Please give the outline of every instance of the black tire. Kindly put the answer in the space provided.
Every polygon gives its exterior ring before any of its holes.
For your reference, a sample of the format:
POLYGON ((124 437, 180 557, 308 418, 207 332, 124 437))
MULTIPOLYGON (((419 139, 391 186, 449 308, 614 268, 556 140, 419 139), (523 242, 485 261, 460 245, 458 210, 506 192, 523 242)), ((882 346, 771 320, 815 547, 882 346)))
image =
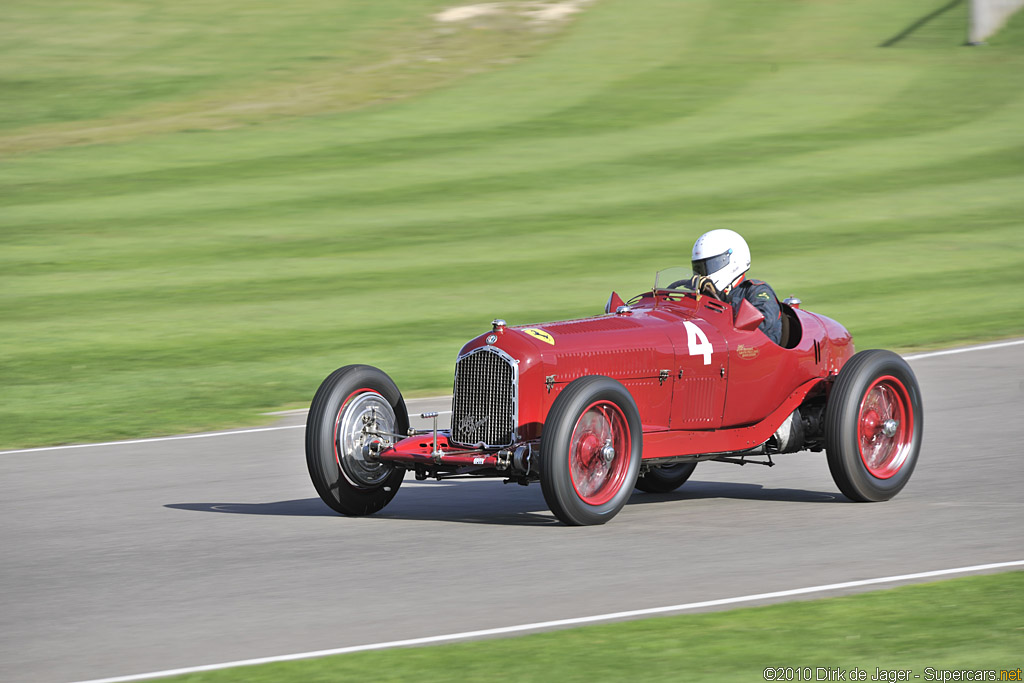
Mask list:
POLYGON ((638 477, 636 488, 642 491, 650 493, 668 493, 677 489, 685 483, 692 474, 697 464, 698 463, 679 463, 650 468, 647 472, 638 477))
POLYGON ((826 408, 825 428, 827 459, 832 476, 840 491, 849 499, 859 502, 875 502, 891 499, 906 485, 917 463, 923 434, 923 412, 920 388, 912 370, 903 358, 892 352, 883 350, 868 350, 856 354, 843 366, 831 390, 826 408))
POLYGON ((327 505, 339 513, 354 516, 371 514, 385 507, 397 492, 405 473, 403 468, 366 459, 364 450, 356 445, 364 443, 368 437, 354 426, 362 424, 362 416, 367 415, 379 423, 380 428, 399 434, 407 434, 409 423, 407 409, 400 392, 392 380, 379 369, 364 365, 351 365, 340 368, 327 377, 316 392, 307 417, 305 450, 308 470, 316 491, 327 505))
POLYGON ((627 389, 619 381, 601 376, 586 376, 573 381, 557 396, 547 416, 541 440, 541 484, 544 497, 549 507, 559 520, 568 525, 595 525, 605 523, 618 513, 630 496, 636 482, 642 454, 642 428, 635 402, 627 389))

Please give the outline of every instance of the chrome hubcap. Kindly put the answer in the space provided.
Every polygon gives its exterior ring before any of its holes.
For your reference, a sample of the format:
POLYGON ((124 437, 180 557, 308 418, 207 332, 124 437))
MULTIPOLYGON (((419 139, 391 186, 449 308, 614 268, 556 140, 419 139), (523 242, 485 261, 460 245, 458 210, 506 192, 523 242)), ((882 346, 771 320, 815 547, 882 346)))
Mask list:
POLYGON ((606 464, 611 462, 614 458, 616 454, 615 450, 609 438, 601 449, 600 454, 602 458, 606 464))
POLYGON ((376 432, 391 433, 395 431, 395 416, 391 407, 380 394, 368 391, 352 398, 342 409, 338 417, 336 446, 338 463, 343 473, 349 481, 358 486, 375 486, 383 482, 391 472, 391 467, 379 461, 379 454, 388 444, 386 437, 382 437, 376 432))

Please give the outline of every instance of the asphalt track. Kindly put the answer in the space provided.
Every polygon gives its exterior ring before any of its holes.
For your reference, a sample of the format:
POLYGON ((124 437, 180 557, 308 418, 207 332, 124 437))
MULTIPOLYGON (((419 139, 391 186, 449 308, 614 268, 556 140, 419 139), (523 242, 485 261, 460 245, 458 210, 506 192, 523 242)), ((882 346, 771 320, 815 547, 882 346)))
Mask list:
MULTIPOLYGON (((912 360, 925 396, 926 430, 922 458, 909 486, 891 502, 850 504, 835 490, 823 454, 779 455, 777 468, 702 463, 686 486, 671 495, 636 494, 616 519, 602 527, 568 528, 555 523, 537 487, 504 486, 500 481, 416 482, 409 478, 392 504, 376 516, 354 519, 337 516, 317 499, 305 471, 301 427, 208 436, 0 454, 0 680, 41 682, 92 679, 711 600, 887 576, 1024 559, 1023 531, 1024 344, 912 360)), ((287 416, 278 427, 299 425, 302 416, 287 416)))

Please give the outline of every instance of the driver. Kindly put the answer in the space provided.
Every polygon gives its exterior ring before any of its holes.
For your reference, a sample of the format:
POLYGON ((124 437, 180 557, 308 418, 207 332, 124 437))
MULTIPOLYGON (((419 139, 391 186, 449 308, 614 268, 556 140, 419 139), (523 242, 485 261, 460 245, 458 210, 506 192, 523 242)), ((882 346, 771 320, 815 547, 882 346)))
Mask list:
POLYGON ((767 337, 777 344, 781 343, 782 325, 780 305, 773 289, 766 282, 745 278, 751 264, 751 256, 749 248, 743 237, 733 230, 718 229, 707 232, 698 238, 692 249, 693 290, 709 294, 729 303, 736 312, 742 300, 746 299, 765 316, 759 328, 767 337))

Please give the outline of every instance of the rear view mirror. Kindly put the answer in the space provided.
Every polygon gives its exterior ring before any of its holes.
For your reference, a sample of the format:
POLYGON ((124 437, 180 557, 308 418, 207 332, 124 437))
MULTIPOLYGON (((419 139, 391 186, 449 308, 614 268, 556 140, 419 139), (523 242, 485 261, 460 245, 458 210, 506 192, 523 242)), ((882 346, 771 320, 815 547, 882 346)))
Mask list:
POLYGON ((621 306, 625 305, 625 303, 617 293, 613 291, 606 303, 605 309, 605 313, 613 313, 621 306))

